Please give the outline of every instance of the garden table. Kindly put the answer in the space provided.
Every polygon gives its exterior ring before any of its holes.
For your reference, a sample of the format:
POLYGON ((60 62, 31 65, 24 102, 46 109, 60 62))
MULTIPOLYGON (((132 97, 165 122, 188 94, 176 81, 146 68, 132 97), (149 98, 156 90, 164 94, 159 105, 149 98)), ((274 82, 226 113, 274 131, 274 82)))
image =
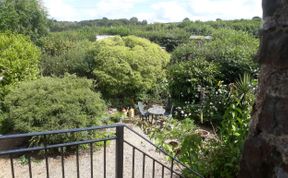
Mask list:
POLYGON ((158 116, 164 115, 165 111, 165 109, 163 107, 159 106, 155 107, 153 107, 148 109, 148 113, 152 115, 152 123, 154 118, 153 116, 155 116, 156 119, 158 116))

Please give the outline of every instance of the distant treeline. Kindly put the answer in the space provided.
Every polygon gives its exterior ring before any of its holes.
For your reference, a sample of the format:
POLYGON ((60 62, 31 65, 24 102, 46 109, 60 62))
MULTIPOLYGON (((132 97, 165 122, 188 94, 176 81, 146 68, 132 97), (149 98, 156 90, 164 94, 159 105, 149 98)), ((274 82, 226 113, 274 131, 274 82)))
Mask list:
POLYGON ((139 21, 138 18, 134 17, 133 17, 129 19, 121 18, 123 19, 109 19, 105 17, 101 18, 103 19, 87 20, 80 21, 78 22, 64 21, 50 20, 51 24, 51 31, 62 31, 81 28, 85 26, 92 27, 90 26, 109 27, 114 26, 133 25, 146 25, 148 24, 147 20, 139 21))
POLYGON ((146 38, 166 48, 167 51, 170 52, 174 50, 179 44, 184 43, 188 41, 191 35, 211 35, 215 30, 223 28, 227 29, 231 29, 248 33, 258 38, 259 31, 261 24, 261 18, 255 17, 250 20, 229 20, 229 21, 218 19, 215 21, 209 21, 205 22, 197 21, 192 21, 186 18, 181 22, 169 23, 158 23, 148 24, 146 20, 140 21, 135 17, 130 18, 132 19, 110 19, 106 18, 93 20, 89 20, 77 22, 73 22, 50 20, 50 31, 53 32, 59 33, 72 39, 79 40, 87 39, 94 42, 96 35, 106 34, 107 35, 117 35, 124 36, 133 35, 141 37, 146 38))

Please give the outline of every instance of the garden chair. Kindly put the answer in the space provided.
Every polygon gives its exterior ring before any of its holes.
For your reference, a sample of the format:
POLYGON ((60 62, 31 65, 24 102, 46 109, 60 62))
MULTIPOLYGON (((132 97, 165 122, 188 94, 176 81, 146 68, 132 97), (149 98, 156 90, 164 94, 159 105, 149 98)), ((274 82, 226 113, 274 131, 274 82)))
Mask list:
POLYGON ((170 110, 167 110, 164 114, 164 116, 168 118, 172 118, 173 109, 173 105, 172 105, 170 110))
POLYGON ((166 110, 164 114, 164 116, 168 118, 172 118, 173 110, 173 105, 169 103, 168 103, 165 109, 166 110))
POLYGON ((138 102, 137 106, 139 110, 141 120, 142 119, 149 119, 149 112, 144 109, 144 104, 142 102, 138 102))

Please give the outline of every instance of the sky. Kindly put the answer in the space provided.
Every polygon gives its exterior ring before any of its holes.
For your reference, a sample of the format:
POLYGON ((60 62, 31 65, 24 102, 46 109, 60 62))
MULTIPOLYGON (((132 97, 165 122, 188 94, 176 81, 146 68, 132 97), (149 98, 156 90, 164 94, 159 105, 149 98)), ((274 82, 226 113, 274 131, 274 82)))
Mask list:
POLYGON ((250 19, 256 16, 262 17, 261 0, 42 0, 50 18, 63 21, 76 21, 96 19, 106 17, 110 19, 114 19, 125 18, 129 19, 132 17, 136 17, 140 20, 146 20, 150 23, 159 22, 178 22, 187 17, 191 20, 202 20, 200 21, 215 20, 218 18, 225 20, 238 19, 250 19))

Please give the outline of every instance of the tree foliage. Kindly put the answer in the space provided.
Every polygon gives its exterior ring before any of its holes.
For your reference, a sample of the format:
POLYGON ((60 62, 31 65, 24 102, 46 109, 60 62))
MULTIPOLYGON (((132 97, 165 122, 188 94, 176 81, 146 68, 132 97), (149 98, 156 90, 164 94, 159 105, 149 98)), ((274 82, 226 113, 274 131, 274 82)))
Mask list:
POLYGON ((188 43, 182 45, 175 49, 172 55, 172 62, 176 63, 180 61, 187 61, 196 59, 200 57, 208 61, 213 61, 219 64, 220 68, 220 72, 224 75, 219 79, 224 81, 228 84, 234 81, 245 73, 248 73, 255 76, 257 72, 257 66, 253 59, 256 53, 258 46, 258 40, 254 38, 250 35, 244 32, 237 31, 228 29, 220 29, 214 31, 212 35, 213 39, 208 41, 206 40, 192 41, 188 43))
POLYGON ((3 93, 5 88, 10 85, 26 80, 31 80, 36 79, 39 73, 38 67, 40 55, 40 50, 28 39, 22 35, 18 35, 11 33, 0 33, 0 75, 1 79, 0 82, 0 86, 3 93))
POLYGON ((176 107, 175 109, 174 116, 178 118, 190 118, 197 121, 204 122, 212 122, 215 124, 219 124, 225 111, 225 107, 227 106, 228 98, 228 93, 227 88, 219 79, 222 75, 219 69, 219 65, 213 62, 209 62, 202 58, 192 60, 180 62, 169 66, 168 75, 169 90, 174 103, 176 107))
POLYGON ((132 36, 126 37, 118 37, 110 38, 96 42, 94 48, 89 55, 94 59, 95 67, 93 72, 95 76, 97 87, 103 94, 106 98, 121 99, 125 98, 132 99, 139 98, 140 94, 145 93, 154 88, 157 84, 157 83, 165 78, 165 67, 169 61, 169 54, 167 53, 157 45, 150 42, 150 41, 140 38, 132 36))
POLYGON ((43 39, 41 39, 42 51, 43 52, 41 62, 41 66, 42 74, 46 76, 63 76, 65 73, 76 74, 79 76, 84 76, 92 79, 93 68, 94 69, 93 61, 91 59, 87 58, 87 54, 89 50, 93 47, 92 42, 85 40, 78 41, 74 41, 70 39, 56 38, 53 36, 51 37, 46 37, 43 39))
POLYGON ((39 0, 0 0, 0 30, 5 31, 7 30, 26 35, 31 37, 32 41, 37 41, 40 37, 48 33, 48 24, 47 15, 39 0))

